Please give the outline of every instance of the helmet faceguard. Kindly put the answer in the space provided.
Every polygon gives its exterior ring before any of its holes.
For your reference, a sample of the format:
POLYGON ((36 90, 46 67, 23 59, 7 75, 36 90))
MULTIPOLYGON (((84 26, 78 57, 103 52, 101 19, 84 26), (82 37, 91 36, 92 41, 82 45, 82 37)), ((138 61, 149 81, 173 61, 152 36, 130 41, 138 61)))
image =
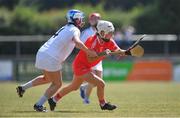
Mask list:
POLYGON ((85 24, 84 19, 84 13, 78 10, 72 9, 74 10, 69 10, 66 15, 67 21, 69 23, 73 24, 79 28, 82 28, 84 25, 85 24))

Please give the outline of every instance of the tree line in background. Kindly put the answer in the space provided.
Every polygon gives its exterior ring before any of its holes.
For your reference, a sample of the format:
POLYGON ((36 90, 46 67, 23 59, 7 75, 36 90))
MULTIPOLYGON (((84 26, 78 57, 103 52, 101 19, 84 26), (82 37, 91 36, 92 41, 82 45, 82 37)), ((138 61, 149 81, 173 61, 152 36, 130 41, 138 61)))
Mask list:
MULTIPOLYGON (((68 9, 72 9, 73 8, 82 10, 88 16, 89 13, 94 12, 98 12, 102 14, 103 19, 109 20, 113 22, 116 28, 120 30, 122 28, 126 26, 131 25, 135 27, 137 33, 157 34, 161 33, 165 33, 180 34, 180 0, 88 0, 90 1, 82 0, 23 0, 0 0, 0 35, 12 35, 35 34, 50 34, 54 33, 57 29, 65 24, 65 15, 68 9)), ((86 26, 88 25, 88 21, 86 16, 86 26)))

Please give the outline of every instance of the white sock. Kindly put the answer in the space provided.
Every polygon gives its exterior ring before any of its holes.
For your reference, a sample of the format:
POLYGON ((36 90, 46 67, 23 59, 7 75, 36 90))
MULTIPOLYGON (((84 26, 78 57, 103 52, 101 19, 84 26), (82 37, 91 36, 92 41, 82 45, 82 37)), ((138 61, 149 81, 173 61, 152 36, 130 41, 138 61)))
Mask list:
POLYGON ((22 85, 21 86, 24 91, 25 90, 31 87, 32 87, 32 81, 30 81, 26 83, 22 85))
POLYGON ((99 105, 103 107, 103 106, 107 103, 104 103, 102 104, 99 105))
POLYGON ((52 98, 55 103, 57 103, 57 102, 54 97, 52 98))
POLYGON ((41 106, 46 102, 48 98, 44 95, 43 95, 36 104, 36 105, 41 106))

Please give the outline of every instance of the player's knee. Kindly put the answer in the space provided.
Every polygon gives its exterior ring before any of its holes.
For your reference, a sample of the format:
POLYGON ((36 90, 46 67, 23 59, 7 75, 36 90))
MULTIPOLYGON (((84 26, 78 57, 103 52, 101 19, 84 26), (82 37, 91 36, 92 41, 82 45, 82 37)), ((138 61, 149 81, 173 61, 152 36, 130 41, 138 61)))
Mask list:
POLYGON ((96 86, 93 84, 88 83, 88 87, 93 88, 96 86))
POLYGON ((105 82, 103 80, 101 83, 101 87, 104 88, 105 86, 105 82))
POLYGON ((57 86, 59 89, 62 85, 62 83, 58 83, 57 86))
POLYGON ((98 85, 99 87, 104 88, 105 86, 105 82, 104 81, 100 81, 98 85))
MULTIPOLYGON (((105 82, 101 79, 100 79, 94 83, 94 87, 95 86, 103 88, 105 87, 105 82)), ((94 78, 96 78, 96 76, 94 75, 91 76, 94 78)))
POLYGON ((62 85, 62 83, 60 82, 56 83, 55 82, 55 86, 58 88, 60 88, 62 85))
POLYGON ((46 82, 51 80, 43 75, 42 75, 38 77, 42 78, 42 81, 46 82))
POLYGON ((58 78, 59 79, 55 79, 53 82, 57 87, 61 87, 62 85, 62 81, 58 78))

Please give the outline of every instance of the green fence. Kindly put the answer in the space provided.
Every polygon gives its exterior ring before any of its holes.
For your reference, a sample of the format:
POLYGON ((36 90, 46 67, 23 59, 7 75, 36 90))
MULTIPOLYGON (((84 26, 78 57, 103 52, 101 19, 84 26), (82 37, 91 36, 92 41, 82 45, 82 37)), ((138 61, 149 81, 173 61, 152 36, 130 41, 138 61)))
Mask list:
POLYGON ((103 70, 104 68, 103 77, 104 75, 103 79, 109 81, 121 81, 126 80, 127 77, 129 72, 131 71, 133 64, 132 62, 126 61, 121 62, 119 61, 104 61, 103 64, 103 70))
MULTIPOLYGON (((107 81, 121 81, 126 80, 127 77, 129 72, 130 72, 132 68, 133 62, 127 61, 122 61, 124 62, 119 61, 115 61, 109 60, 107 61, 103 61, 103 79, 107 81)), ((40 71, 34 67, 34 60, 19 60, 17 64, 18 64, 16 69, 15 70, 16 80, 21 81, 26 81, 30 80, 35 77, 41 73, 41 71, 40 71)), ((72 80, 72 73, 71 62, 67 62, 63 64, 63 80, 72 80)))

